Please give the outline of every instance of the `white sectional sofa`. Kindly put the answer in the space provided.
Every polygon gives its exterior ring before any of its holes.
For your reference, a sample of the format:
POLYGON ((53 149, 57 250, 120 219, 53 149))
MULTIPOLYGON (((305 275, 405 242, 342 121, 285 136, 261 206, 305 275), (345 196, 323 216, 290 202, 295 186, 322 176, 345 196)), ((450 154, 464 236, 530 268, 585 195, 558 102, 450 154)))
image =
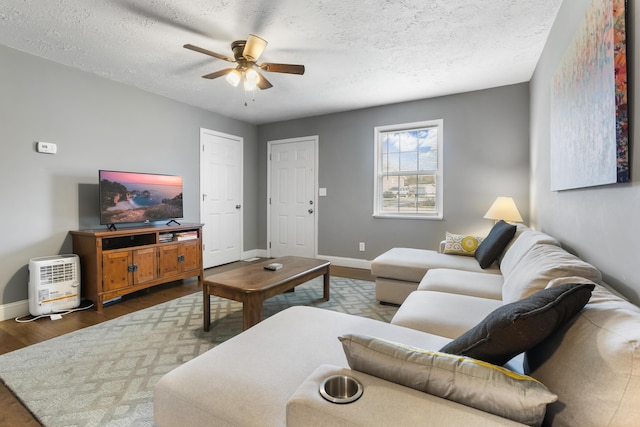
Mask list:
MULTIPOLYGON (((601 282, 601 274, 597 269, 562 249, 559 242, 546 234, 519 225, 513 238, 499 258, 484 272, 473 257, 450 255, 440 252, 423 250, 424 260, 422 264, 423 277, 403 302, 392 323, 452 338, 457 337, 480 321, 490 312, 506 303, 514 302, 530 295, 537 290, 543 289, 551 280, 564 277, 579 276, 597 283, 601 282), (451 266, 458 261, 463 268, 441 268, 444 263, 435 260, 446 259, 451 266), (475 262, 477 268, 472 272, 468 267, 469 261, 475 262), (455 316, 451 315, 454 308, 455 316)), ((387 260, 388 252, 372 262, 372 273, 387 275, 390 269, 381 267, 379 259, 387 260)), ((388 288, 385 292, 390 295, 394 294, 386 278, 382 286, 388 288)), ((412 263, 417 270, 419 254, 415 252, 412 263)), ((403 287, 395 295, 394 301, 398 300, 404 292, 403 287)), ((381 286, 376 276, 376 288, 381 286)))
POLYGON ((481 268, 477 260, 472 256, 453 256, 445 253, 446 241, 441 242, 439 251, 407 248, 394 248, 377 257, 371 264, 371 272, 376 278, 376 297, 378 301, 396 304, 402 304, 408 295, 421 285, 428 270, 443 269, 447 270, 429 278, 422 289, 441 290, 448 292, 455 292, 455 286, 463 286, 459 293, 502 300, 502 283, 505 270, 503 259, 507 256, 507 269, 512 268, 533 245, 542 244, 561 246, 556 239, 520 224, 511 240, 498 259, 485 269, 481 268), (482 286, 476 286, 476 280, 482 281, 482 286), (487 272, 495 276, 487 276, 487 272), (511 248, 517 242, 516 248, 511 248))
MULTIPOLYGON (((411 426, 415 425, 482 426, 538 424, 541 404, 545 426, 623 426, 636 424, 640 418, 640 310, 603 284, 598 270, 563 250, 554 238, 520 225, 496 263, 487 270, 473 266, 475 258, 423 250, 395 249, 379 257, 372 267, 389 295, 402 299, 400 308, 390 324, 378 321, 309 307, 293 307, 275 315, 163 376, 156 385, 154 397, 155 422, 161 427, 182 425, 199 426, 411 426), (318 390, 323 379, 338 372, 358 379, 365 389, 361 399, 343 406, 323 400, 318 390), (526 352, 505 364, 508 368, 528 374, 528 379, 485 362, 475 362, 476 355, 497 343, 508 348, 517 341, 527 344, 526 352), (490 378, 479 388, 468 382, 481 377, 478 368, 490 378), (524 391, 521 387, 533 385, 544 390, 524 391), (489 327, 498 315, 502 317, 496 328, 489 327), (555 328, 540 335, 549 323, 555 328), (535 395, 542 396, 535 404, 529 400, 535 395), (503 337, 505 331, 515 335, 503 337)), ((500 360, 515 354, 513 347, 494 353, 484 351, 488 358, 500 360)))

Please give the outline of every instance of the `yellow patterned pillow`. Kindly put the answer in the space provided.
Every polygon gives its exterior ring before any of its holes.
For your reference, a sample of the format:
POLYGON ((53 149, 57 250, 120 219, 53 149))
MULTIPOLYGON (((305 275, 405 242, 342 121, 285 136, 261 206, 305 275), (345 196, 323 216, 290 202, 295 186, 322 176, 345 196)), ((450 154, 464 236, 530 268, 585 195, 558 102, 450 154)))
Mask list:
POLYGON ((481 237, 462 235, 446 232, 446 238, 444 252, 446 254, 452 254, 470 256, 474 256, 476 250, 479 244, 485 239, 481 237))

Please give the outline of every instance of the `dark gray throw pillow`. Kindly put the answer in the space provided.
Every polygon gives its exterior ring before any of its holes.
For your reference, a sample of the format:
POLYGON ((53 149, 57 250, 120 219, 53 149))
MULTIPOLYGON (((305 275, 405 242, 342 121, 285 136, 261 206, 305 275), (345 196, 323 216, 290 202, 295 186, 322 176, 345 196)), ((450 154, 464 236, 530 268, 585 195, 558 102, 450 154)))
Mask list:
POLYGON ((493 262, 497 260, 500 255, 514 236, 517 228, 515 225, 507 224, 505 221, 501 220, 494 225, 487 237, 479 245, 474 255, 482 269, 485 269, 490 266, 493 262))
POLYGON ((582 283, 580 284, 566 283, 541 290, 526 298, 503 306, 495 310, 476 326, 443 347, 439 351, 469 357, 485 361, 497 365, 502 365, 515 356, 537 345, 568 321, 586 305, 590 298, 595 285, 582 283))

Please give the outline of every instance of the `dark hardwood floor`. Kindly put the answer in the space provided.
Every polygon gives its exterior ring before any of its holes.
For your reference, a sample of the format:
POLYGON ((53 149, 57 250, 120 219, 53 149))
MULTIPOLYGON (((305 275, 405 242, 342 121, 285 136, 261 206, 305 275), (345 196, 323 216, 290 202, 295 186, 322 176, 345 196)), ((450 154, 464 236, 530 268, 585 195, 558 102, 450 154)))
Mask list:
MULTIPOLYGON (((0 322, 0 354, 20 349, 33 344, 112 319, 186 295, 201 291, 201 287, 196 279, 188 279, 159 286, 123 297, 122 301, 104 307, 103 312, 99 313, 92 309, 76 312, 66 315, 62 319, 54 321, 44 318, 28 323, 19 323, 14 320, 8 320, 0 322)), ((29 427, 41 425, 11 392, 0 382, 0 427, 7 426, 22 426, 29 427)), ((373 281, 369 270, 331 266, 331 275, 373 281)), ((247 264, 241 261, 205 270, 205 276, 219 272, 229 270, 247 264)))

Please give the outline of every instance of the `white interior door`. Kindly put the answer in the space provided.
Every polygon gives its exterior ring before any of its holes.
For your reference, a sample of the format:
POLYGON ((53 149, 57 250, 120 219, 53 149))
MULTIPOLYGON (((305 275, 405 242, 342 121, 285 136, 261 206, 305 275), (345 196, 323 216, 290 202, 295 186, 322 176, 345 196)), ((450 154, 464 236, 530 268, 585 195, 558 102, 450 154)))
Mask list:
POLYGON ((317 150, 318 140, 317 136, 269 142, 269 243, 269 252, 271 257, 292 256, 315 257, 317 253, 316 241, 317 219, 316 187, 317 183, 317 150))
POLYGON ((225 134, 201 128, 200 179, 201 214, 200 218, 203 225, 203 267, 207 268, 235 261, 240 260, 242 248, 242 211, 241 207, 243 182, 242 158, 243 148, 243 138, 225 134))

